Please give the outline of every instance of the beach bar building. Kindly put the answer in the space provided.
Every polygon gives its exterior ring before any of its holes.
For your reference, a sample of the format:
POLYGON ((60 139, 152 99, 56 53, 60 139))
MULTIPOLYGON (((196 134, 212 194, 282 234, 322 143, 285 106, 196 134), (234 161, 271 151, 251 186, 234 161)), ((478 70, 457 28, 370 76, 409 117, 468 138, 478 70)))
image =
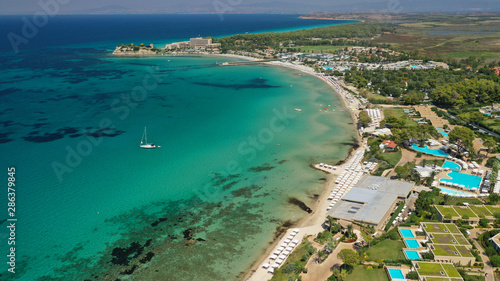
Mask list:
POLYGON ((389 220, 391 213, 395 210, 397 203, 405 201, 414 187, 414 183, 396 180, 390 180, 389 178, 376 176, 364 176, 347 194, 343 196, 341 200, 328 212, 328 215, 336 219, 364 224, 373 226, 377 229, 383 229, 389 220))

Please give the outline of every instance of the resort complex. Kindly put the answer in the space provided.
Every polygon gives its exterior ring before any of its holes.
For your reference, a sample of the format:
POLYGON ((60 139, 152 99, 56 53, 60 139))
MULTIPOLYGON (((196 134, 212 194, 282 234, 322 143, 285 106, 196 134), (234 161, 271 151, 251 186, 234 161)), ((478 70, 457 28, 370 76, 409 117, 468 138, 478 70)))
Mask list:
MULTIPOLYGON (((471 123, 473 115, 483 119, 494 116, 499 112, 497 104, 477 109, 484 118, 474 113, 461 114, 453 108, 447 108, 432 100, 441 98, 425 89, 415 102, 407 102, 407 96, 394 97, 383 94, 383 89, 375 83, 377 71, 425 73, 429 71, 450 72, 453 66, 440 62, 408 59, 389 63, 359 62, 366 54, 382 56, 398 55, 387 50, 368 47, 348 47, 331 54, 308 54, 293 52, 274 52, 280 61, 263 63, 284 66, 315 75, 329 84, 342 97, 347 108, 358 123, 359 144, 345 161, 338 163, 312 163, 311 167, 333 178, 325 184, 326 191, 318 201, 314 217, 315 225, 304 226, 282 236, 272 250, 268 249, 266 258, 250 275, 249 280, 444 280, 495 280, 494 267, 500 266, 500 230, 490 230, 500 226, 500 177, 498 173, 500 164, 499 135, 471 123), (308 259, 294 257, 293 252, 307 253, 308 259), (290 252, 289 241, 299 241, 294 251, 290 252), (348 254, 357 262, 349 263, 348 254)), ((253 58, 264 58, 264 53, 254 53, 253 58)), ((249 53, 227 52, 248 57, 249 53)))
POLYGON ((0 280, 33 280, 274 281, 500 281, 500 0, 408 1, 200 1, 55 1, 3 1, 1 23, 5 43, 0 45, 0 116, 0 144, 4 168, 4 214, 2 218, 0 280))

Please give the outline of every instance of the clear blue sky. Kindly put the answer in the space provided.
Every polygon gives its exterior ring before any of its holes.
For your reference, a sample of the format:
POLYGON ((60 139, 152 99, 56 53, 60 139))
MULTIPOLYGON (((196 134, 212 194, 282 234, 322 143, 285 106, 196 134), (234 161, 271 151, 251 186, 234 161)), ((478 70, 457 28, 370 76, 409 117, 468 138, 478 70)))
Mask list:
POLYGON ((0 0, 0 14, 33 14, 44 9, 37 3, 56 3, 63 2, 59 6, 58 14, 139 14, 162 13, 281 13, 339 12, 353 12, 357 11, 376 12, 431 12, 500 11, 500 2, 496 0, 365 0, 284 0, 265 1, 261 0, 19 0, 18 0, 0 0))

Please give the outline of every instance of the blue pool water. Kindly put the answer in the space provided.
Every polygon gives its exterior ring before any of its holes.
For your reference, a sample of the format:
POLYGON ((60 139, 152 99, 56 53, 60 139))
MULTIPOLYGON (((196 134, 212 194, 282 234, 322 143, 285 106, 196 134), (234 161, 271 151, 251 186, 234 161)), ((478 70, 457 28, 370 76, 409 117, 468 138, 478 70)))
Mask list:
POLYGON ((411 230, 410 229, 406 229, 400 228, 399 230, 400 232, 402 237, 405 238, 415 238, 415 236, 411 230))
POLYGON ((449 161, 445 161, 442 167, 445 168, 447 168, 455 170, 461 170, 461 166, 459 164, 449 161))
POLYGON ((464 185, 465 187, 466 188, 471 189, 475 187, 475 188, 479 188, 480 185, 482 180, 482 177, 478 176, 461 173, 457 171, 453 171, 449 173, 448 172, 448 176, 452 178, 450 179, 442 179, 439 181, 444 181, 449 182, 456 183, 460 185, 464 185))
POLYGON ((404 252, 407 258, 411 260, 414 260, 421 259, 421 258, 418 252, 417 251, 409 250, 405 250, 404 252))
POLYGON ((448 139, 449 137, 449 135, 447 134, 442 134, 444 138, 448 139))
POLYGON ((439 149, 431 149, 426 146, 423 148, 422 148, 415 144, 414 143, 411 147, 412 149, 428 154, 436 156, 444 157, 448 157, 449 155, 443 151, 439 149))
POLYGON ((329 70, 334 68, 335 67, 326 66, 322 68, 326 69, 324 70, 329 70))
POLYGON ((417 121, 421 121, 423 119, 419 118, 417 118, 413 120, 417 121))
POLYGON ((420 245, 417 241, 418 240, 412 239, 404 239, 405 243, 406 244, 408 248, 413 249, 415 249, 421 246, 420 245))
POLYGON ((437 131, 440 132, 440 133, 446 131, 444 129, 440 128, 436 128, 437 131))
POLYGON ((401 270, 399 269, 388 269, 388 270, 391 280, 396 279, 405 279, 403 274, 401 270))
POLYGON ((463 192, 451 189, 439 187, 439 190, 440 188, 441 192, 445 192, 449 195, 451 196, 462 197, 468 196, 471 194, 463 192))

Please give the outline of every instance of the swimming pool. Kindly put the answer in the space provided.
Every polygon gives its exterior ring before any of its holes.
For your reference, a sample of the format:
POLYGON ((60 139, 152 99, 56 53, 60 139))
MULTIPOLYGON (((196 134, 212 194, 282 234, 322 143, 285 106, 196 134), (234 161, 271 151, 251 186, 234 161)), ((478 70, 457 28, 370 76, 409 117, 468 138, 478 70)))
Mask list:
POLYGON ((471 194, 455 190, 439 187, 438 187, 441 191, 441 193, 446 192, 446 194, 451 195, 449 196, 464 197, 470 197, 471 195, 471 194))
POLYGON ((444 181, 449 182, 456 183, 460 185, 464 185, 466 189, 479 188, 480 185, 482 180, 482 177, 478 176, 461 173, 457 171, 452 171, 446 175, 452 178, 450 179, 440 179, 440 181, 444 181))
POLYGON ((440 128, 436 128, 437 131, 440 132, 440 133, 446 131, 444 129, 440 128))
POLYGON ((388 268, 387 270, 388 270, 391 280, 396 279, 405 279, 401 269, 388 268))
POLYGON ((443 151, 439 149, 431 149, 426 146, 423 148, 415 144, 414 143, 411 147, 412 149, 428 154, 436 156, 444 157, 448 157, 449 155, 443 151))
POLYGON ((413 250, 405 250, 404 252, 407 258, 411 260, 414 260, 421 259, 421 258, 418 252, 413 250))
POLYGON ((415 249, 421 246, 420 245, 417 241, 418 240, 412 239, 404 239, 405 243, 406 244, 408 248, 413 249, 415 249))
POLYGON ((442 168, 447 168, 455 170, 461 170, 461 166, 458 164, 454 162, 446 160, 443 165, 442 168))
POLYGON ((448 134, 442 133, 443 137, 447 139, 449 138, 449 135, 448 134))
POLYGON ((412 229, 409 229, 399 228, 400 233, 403 238, 415 238, 415 236, 411 230, 412 229))
POLYGON ((334 67, 326 66, 322 68, 326 69, 324 70, 329 70, 334 69, 334 67))

